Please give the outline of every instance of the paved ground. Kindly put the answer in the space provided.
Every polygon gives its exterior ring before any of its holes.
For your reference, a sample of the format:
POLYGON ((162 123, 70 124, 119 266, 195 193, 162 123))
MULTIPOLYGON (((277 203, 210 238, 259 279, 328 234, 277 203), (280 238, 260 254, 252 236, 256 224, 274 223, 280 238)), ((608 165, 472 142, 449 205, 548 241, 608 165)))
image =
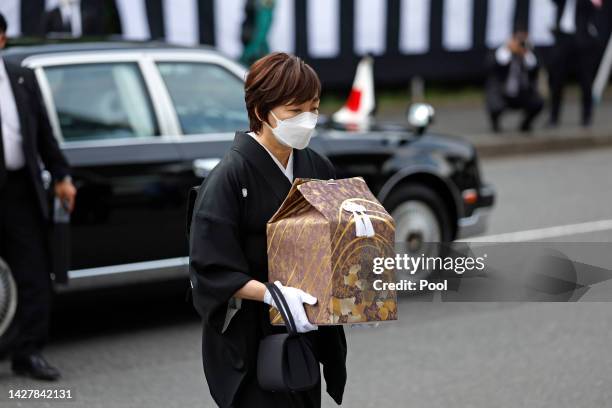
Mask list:
MULTIPOLYGON (((399 323, 376 329, 347 329, 349 377, 343 407, 471 407, 478 408, 555 407, 612 407, 612 352, 612 304, 605 303, 426 303, 404 298, 400 303, 399 323)), ((203 376, 200 351, 200 326, 188 304, 183 303, 184 283, 120 291, 102 291, 79 294, 60 299, 53 330, 53 340, 47 351, 48 358, 62 368, 64 379, 51 387, 70 389, 75 397, 73 403, 15 402, 7 399, 9 389, 43 387, 47 385, 11 376, 7 362, 0 362, 0 407, 11 407, 213 407, 203 376)), ((597 150, 483 160, 484 175, 498 188, 499 199, 489 233, 496 234, 612 219, 612 149, 597 150)), ((581 240, 612 241, 611 229, 575 234, 571 228, 556 239, 571 241, 581 240)), ((325 393, 323 399, 325 408, 336 406, 325 393)))
MULTIPOLYGON (((481 169, 485 180, 491 182, 497 190, 497 201, 487 234, 492 234, 578 223, 612 218, 612 205, 605 204, 612 198, 612 148, 601 148, 597 149, 534 155, 483 160, 481 169)), ((612 233, 608 233, 606 237, 599 235, 593 241, 611 240, 612 233)), ((576 240, 584 237, 573 236, 567 239, 576 240)))

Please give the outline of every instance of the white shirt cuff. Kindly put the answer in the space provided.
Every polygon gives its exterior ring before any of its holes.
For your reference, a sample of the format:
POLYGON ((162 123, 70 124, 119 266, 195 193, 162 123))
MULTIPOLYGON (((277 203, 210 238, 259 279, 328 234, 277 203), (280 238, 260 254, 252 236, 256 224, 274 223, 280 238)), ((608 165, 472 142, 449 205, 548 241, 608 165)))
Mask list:
POLYGON ((496 50, 495 55, 496 61, 501 65, 506 65, 510 62, 512 55, 511 51, 510 50, 506 45, 502 45, 496 50))

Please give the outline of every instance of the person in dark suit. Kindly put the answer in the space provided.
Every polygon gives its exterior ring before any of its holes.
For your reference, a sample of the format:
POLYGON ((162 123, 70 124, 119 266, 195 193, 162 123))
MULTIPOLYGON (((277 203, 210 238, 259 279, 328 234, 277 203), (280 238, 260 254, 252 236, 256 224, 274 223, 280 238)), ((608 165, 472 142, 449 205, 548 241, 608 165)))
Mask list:
POLYGON ((116 33, 121 33, 117 9, 114 1, 86 0, 60 0, 58 6, 47 11, 43 16, 40 30, 43 36, 51 35, 70 36, 76 37, 85 36, 99 36, 116 33))
MULTIPOLYGON (((55 139, 41 99, 40 92, 33 71, 7 62, 0 56, 0 255, 10 267, 18 288, 18 304, 15 317, 16 337, 11 343, 10 350, 13 371, 17 374, 48 380, 56 380, 61 374, 42 357, 41 352, 47 338, 53 289, 49 271, 50 255, 48 250, 47 229, 50 217, 49 199, 42 180, 39 158, 51 175, 55 194, 64 204, 68 212, 73 210, 76 190, 70 179, 70 168, 55 139)), ((6 33, 7 27, 4 17, 0 14, 0 48, 4 48, 7 41, 6 33)))
POLYGON ((597 67, 598 45, 599 32, 595 22, 596 14, 602 5, 602 0, 554 0, 557 7, 554 32, 555 38, 555 44, 551 53, 549 71, 549 76, 551 107, 549 121, 549 126, 558 126, 561 107, 563 88, 570 69, 575 69, 581 89, 581 125, 590 127, 592 120, 592 85, 597 67))
POLYGON ((42 21, 42 31, 44 35, 53 34, 59 34, 75 36, 80 36, 82 33, 82 24, 81 5, 79 0, 60 0, 59 4, 54 8, 44 13, 42 21))
POLYGON ((486 103, 493 131, 500 132, 500 116, 506 109, 516 109, 524 111, 524 117, 520 126, 520 131, 527 132, 531 130, 533 121, 543 108, 543 100, 537 89, 537 79, 539 67, 538 60, 531 48, 526 29, 518 28, 508 42, 495 50, 493 54, 489 56, 488 67, 489 74, 486 85, 486 103))

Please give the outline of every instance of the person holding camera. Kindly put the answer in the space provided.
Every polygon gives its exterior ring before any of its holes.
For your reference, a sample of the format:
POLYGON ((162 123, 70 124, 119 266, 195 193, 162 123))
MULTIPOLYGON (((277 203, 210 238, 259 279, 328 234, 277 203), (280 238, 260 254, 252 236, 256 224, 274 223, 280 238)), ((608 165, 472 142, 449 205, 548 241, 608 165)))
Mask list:
POLYGON ((520 127, 520 131, 527 132, 531 130, 533 121, 542 110, 544 102, 537 89, 537 77, 539 69, 539 64, 528 38, 528 32, 524 29, 518 28, 508 42, 495 50, 488 63, 488 69, 489 73, 486 86, 486 103, 493 131, 500 132, 500 118, 503 112, 508 109, 522 110, 524 114, 520 127))

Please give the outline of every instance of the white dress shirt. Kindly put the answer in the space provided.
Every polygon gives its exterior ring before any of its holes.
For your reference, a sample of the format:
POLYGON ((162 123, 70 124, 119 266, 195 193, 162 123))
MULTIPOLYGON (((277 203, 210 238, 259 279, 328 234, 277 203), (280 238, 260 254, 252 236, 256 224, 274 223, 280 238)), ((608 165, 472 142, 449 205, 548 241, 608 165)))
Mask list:
POLYGON ((527 69, 531 69, 537 64, 537 60, 534 54, 529 49, 527 51, 522 59, 514 58, 510 48, 506 45, 502 45, 495 51, 495 57, 498 64, 503 65, 509 65, 509 70, 504 89, 505 94, 510 97, 516 97, 520 91, 521 85, 521 81, 527 81, 528 79, 524 78, 524 74, 522 71, 522 64, 524 64, 527 69))
POLYGON ((562 14, 559 25, 561 31, 569 34, 573 34, 576 30, 576 26, 575 22, 576 18, 576 4, 577 0, 566 0, 566 2, 562 14))
POLYGON ((81 16, 80 1, 76 0, 67 0, 60 3, 59 7, 62 21, 65 26, 69 21, 71 28, 71 33, 74 37, 78 37, 82 35, 82 23, 81 16))
POLYGON ((3 60, 0 56, 0 118, 2 129, 2 139, 4 151, 4 156, 5 166, 7 170, 17 170, 24 166, 25 160, 22 144, 22 138, 18 113, 10 81, 6 71, 3 60))
POLYGON ((289 180, 291 182, 293 182, 293 150, 292 148, 288 161, 286 169, 282 164, 266 146, 262 144, 257 135, 253 132, 248 132, 248 134, 254 138, 259 143, 263 146, 270 155, 274 161, 289 180))

